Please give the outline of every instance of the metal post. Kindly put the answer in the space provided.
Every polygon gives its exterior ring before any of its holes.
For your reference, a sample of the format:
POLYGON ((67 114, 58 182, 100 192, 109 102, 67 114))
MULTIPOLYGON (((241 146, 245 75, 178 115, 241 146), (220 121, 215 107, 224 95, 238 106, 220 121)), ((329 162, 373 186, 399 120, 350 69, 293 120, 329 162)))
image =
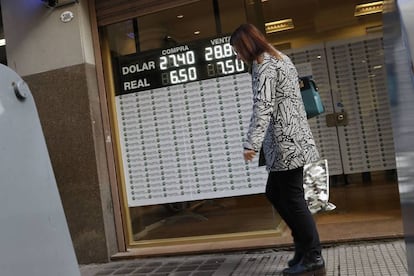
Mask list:
POLYGON ((56 275, 65 276, 80 276, 80 273, 62 205, 34 101, 29 89, 25 82, 13 71, 4 65, 0 65, 0 129, 1 133, 0 146, 0 248, 0 275, 17 276, 27 275, 36 276, 56 275))
POLYGON ((414 275, 414 171, 414 147, 412 142, 414 138, 414 79, 412 58, 414 55, 414 2, 410 0, 403 0, 397 1, 390 0, 384 2, 384 40, 385 58, 387 70, 387 81, 392 113, 392 120, 395 148, 399 189, 406 247, 408 267, 409 275, 414 275))

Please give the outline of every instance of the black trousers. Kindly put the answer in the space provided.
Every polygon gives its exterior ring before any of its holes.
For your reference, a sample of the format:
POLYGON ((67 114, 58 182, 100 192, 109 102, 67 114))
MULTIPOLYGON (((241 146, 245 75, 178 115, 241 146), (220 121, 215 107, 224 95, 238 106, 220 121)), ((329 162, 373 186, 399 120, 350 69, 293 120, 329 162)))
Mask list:
POLYGON ((321 247, 318 233, 314 219, 307 206, 307 204, 304 198, 303 179, 303 167, 286 171, 270 172, 268 178, 266 188, 266 195, 269 200, 289 227, 291 231, 295 246, 295 251, 304 253, 312 251, 321 251, 321 247))

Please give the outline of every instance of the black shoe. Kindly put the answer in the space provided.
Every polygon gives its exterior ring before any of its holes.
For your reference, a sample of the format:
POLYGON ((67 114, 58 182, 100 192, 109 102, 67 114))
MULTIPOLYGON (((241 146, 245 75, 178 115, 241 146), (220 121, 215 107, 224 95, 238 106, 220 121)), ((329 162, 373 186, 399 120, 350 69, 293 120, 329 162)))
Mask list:
POLYGON ((283 276, 326 276, 325 265, 322 255, 318 252, 310 252, 305 254, 301 261, 295 265, 291 267, 287 268, 283 270, 283 276))
POLYGON ((291 267, 299 263, 303 257, 305 255, 301 252, 299 252, 295 251, 294 257, 288 261, 288 266, 291 267))

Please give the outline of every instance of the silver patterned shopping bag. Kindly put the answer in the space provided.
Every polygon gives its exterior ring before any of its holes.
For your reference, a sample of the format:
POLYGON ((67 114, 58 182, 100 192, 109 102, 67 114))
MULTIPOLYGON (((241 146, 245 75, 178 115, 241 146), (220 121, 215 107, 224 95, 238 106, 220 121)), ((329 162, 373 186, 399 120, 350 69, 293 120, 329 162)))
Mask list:
POLYGON ((329 202, 329 176, 328 163, 326 159, 323 159, 316 162, 311 163, 304 166, 304 188, 305 200, 307 201, 308 207, 312 214, 314 214, 323 211, 330 211, 335 209, 337 207, 335 205, 329 202))

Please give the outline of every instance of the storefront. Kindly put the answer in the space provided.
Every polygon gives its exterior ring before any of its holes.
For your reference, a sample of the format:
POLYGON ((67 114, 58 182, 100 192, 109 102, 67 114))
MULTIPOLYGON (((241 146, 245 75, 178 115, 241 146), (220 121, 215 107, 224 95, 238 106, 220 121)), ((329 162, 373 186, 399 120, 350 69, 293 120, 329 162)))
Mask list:
MULTIPOLYGON (((396 177, 395 134, 392 129, 390 108, 397 99, 393 80, 385 63, 382 2, 316 0, 291 1, 255 0, 162 0, 128 1, 124 0, 58 1, 62 5, 52 7, 45 1, 16 0, 1 2, 7 51, 7 64, 27 81, 35 99, 72 239, 79 263, 107 262, 112 258, 225 251, 250 248, 290 246, 292 242, 289 231, 263 195, 267 173, 254 162, 247 164, 242 160, 241 145, 250 116, 251 100, 250 77, 244 64, 236 60, 228 41, 233 30, 242 23, 249 22, 260 28, 275 47, 289 55, 302 74, 311 74, 318 86, 326 111, 323 115, 309 120, 322 158, 327 159, 331 176, 330 201, 337 206, 333 211, 315 215, 322 243, 402 237, 403 233, 398 185, 396 177)), ((401 79, 406 77, 402 66, 393 68, 401 79)))
POLYGON ((246 66, 237 60, 229 44, 229 35, 240 23, 251 22, 261 29, 276 48, 288 54, 299 69, 311 74, 317 83, 326 108, 326 115, 309 119, 322 157, 328 160, 331 177, 331 200, 338 208, 333 212, 315 215, 323 242, 397 237, 402 236, 402 229, 394 148, 383 46, 381 1, 365 7, 358 1, 301 1, 300 5, 291 1, 201 0, 197 1, 99 1, 95 4, 105 85, 113 144, 113 181, 112 185, 114 206, 120 206, 117 229, 128 251, 115 256, 187 253, 287 245, 291 243, 286 226, 263 195, 267 173, 254 162, 248 165, 241 159, 241 145, 250 116, 250 81, 246 66))

